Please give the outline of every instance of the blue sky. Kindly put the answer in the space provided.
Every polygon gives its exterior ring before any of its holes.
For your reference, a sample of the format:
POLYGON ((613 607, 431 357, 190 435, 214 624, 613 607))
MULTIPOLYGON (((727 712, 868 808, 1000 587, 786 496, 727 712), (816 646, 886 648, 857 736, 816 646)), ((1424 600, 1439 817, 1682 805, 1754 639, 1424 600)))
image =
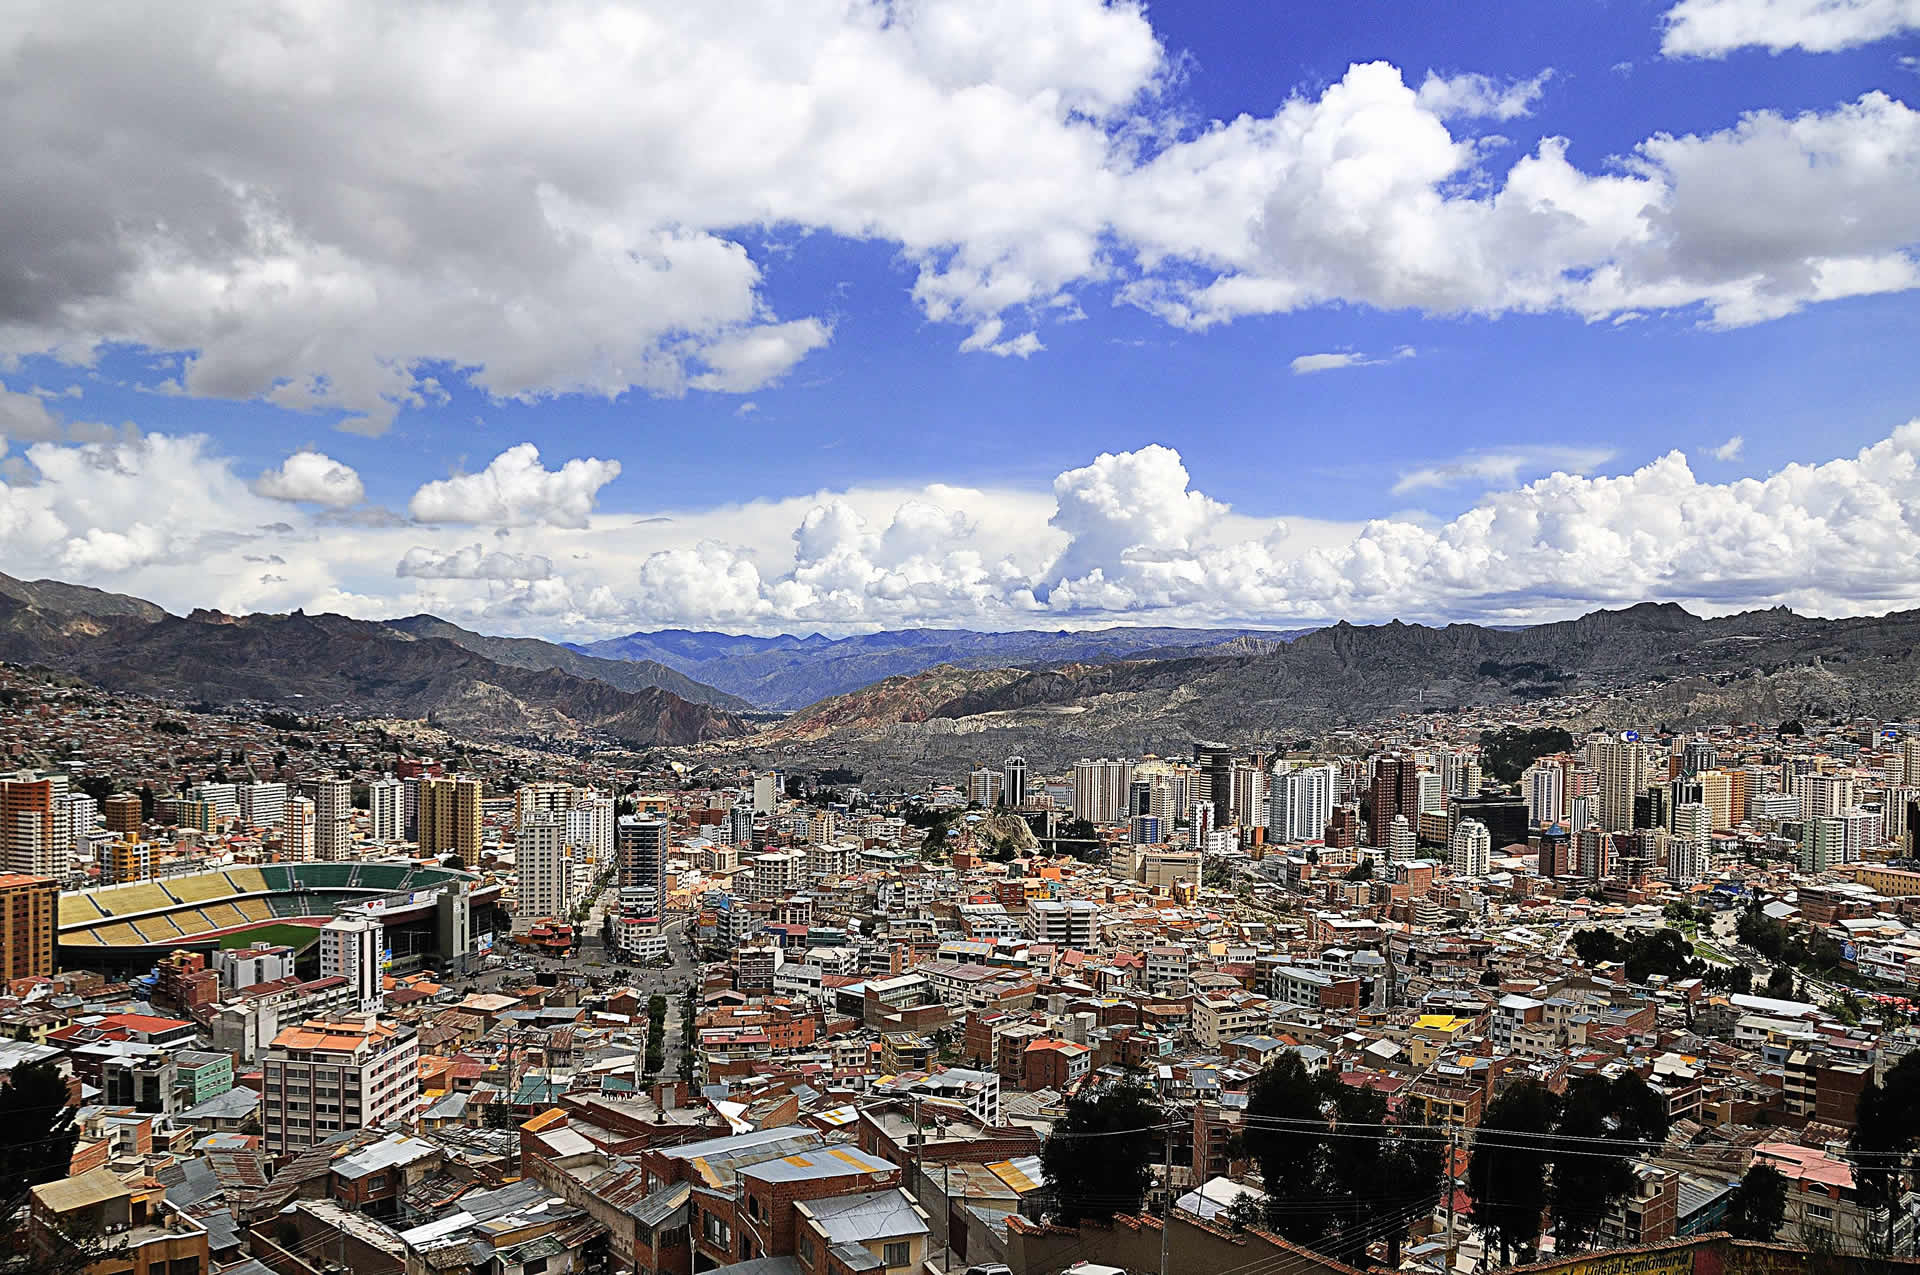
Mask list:
MULTIPOLYGON (((432 608, 483 628, 579 636, 676 623, 740 629, 1409 618, 1527 620, 1657 595, 1712 609, 1782 602, 1831 613, 1920 600, 1920 562, 1846 519, 1901 523, 1913 507, 1898 428, 1920 414, 1918 33, 1875 5, 1729 0, 1457 6, 1224 4, 943 6, 835 33, 835 5, 783 10, 760 41, 647 6, 579 2, 568 11, 592 45, 449 6, 430 27, 391 22, 371 70, 351 40, 239 41, 208 55, 209 97, 166 74, 162 32, 116 32, 49 5, 1 55, 32 79, 1 157, 23 179, 32 233, 0 254, 1 435, 0 544, 13 569, 236 610, 315 606, 373 615, 432 608), (182 485, 169 516, 59 485, 109 468, 182 485), (705 51, 681 79, 648 89, 652 45, 705 51), (152 171, 85 139, 154 131, 152 171), (1691 469, 1683 492, 1667 470, 1611 488, 1677 448, 1691 469), (78 102, 90 75, 116 76, 125 104, 78 102), (1221 281, 1293 300, 1210 301, 1221 281), (498 113, 447 103, 507 83, 498 113), (1304 374, 1295 359, 1343 354, 1355 365, 1304 374), (1780 470, 1840 460, 1849 468, 1802 481, 1780 470), (627 280, 621 266, 659 252, 656 275, 627 280), (488 468, 528 442, 539 465, 488 468), (245 126, 214 121, 255 95, 245 126), (567 477, 566 460, 618 461, 567 477)), ((273 30, 271 4, 223 15, 242 34, 273 30)))

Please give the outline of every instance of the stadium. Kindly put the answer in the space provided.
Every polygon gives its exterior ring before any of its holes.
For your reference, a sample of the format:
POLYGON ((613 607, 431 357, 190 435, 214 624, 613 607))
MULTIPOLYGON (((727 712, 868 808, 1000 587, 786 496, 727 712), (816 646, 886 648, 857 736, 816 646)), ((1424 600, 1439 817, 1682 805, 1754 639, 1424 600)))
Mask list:
POLYGON ((407 861, 246 865, 64 893, 60 896, 56 937, 61 968, 84 968, 118 976, 147 971, 170 950, 244 946, 260 940, 303 947, 303 929, 318 937, 318 927, 347 907, 362 909, 382 922, 396 971, 425 964, 454 968, 491 947, 492 934, 506 929, 499 914, 502 887, 465 872, 407 861))

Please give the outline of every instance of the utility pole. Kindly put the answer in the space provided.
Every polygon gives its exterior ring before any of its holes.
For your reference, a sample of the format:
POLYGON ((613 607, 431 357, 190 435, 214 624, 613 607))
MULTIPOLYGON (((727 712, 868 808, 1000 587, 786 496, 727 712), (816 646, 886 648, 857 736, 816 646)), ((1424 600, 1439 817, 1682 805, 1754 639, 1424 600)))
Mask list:
POLYGON ((1446 1194, 1446 1218, 1447 1232, 1445 1248, 1445 1275, 1453 1275, 1453 1268, 1456 1256, 1455 1177, 1457 1123, 1450 1118, 1447 1122, 1447 1136, 1446 1157, 1443 1168, 1442 1187, 1446 1194))
POLYGON ((1163 1189, 1162 1236, 1159 1275, 1168 1275, 1171 1217, 1173 1206, 1171 1171, 1171 1162, 1173 1143, 1173 1123, 1170 1119, 1166 1127, 1163 1158, 1163 1189))

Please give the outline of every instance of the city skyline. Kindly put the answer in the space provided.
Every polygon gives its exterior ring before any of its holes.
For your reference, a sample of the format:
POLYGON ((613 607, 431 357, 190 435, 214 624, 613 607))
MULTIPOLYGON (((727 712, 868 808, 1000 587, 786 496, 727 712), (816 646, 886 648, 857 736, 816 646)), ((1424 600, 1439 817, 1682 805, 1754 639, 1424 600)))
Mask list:
POLYGON ((141 595, 179 612, 327 610, 376 619, 428 611, 485 631, 580 640, 665 627, 810 634, 935 625, 992 629, 1461 620, 1516 625, 1656 599, 1709 614, 1776 605, 1833 617, 1920 606, 1920 369, 1908 355, 1920 334, 1920 132, 1910 11, 1894 4, 1673 0, 1639 6, 1290 14, 1058 0, 1031 6, 792 6, 755 24, 642 5, 355 12, 199 7, 112 23, 72 5, 32 8, 0 40, 17 88, 1 150, 24 231, 0 246, 0 542, 7 571, 141 595))

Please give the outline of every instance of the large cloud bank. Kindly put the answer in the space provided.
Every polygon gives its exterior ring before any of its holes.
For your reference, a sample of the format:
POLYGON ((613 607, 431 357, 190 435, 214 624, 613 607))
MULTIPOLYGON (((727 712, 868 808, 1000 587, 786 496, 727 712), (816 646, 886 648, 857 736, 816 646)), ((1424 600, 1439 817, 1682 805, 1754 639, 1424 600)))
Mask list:
MULTIPOLYGON (((1045 324, 1096 297, 1135 305, 1189 329, 1334 302, 1455 315, 1556 310, 1597 318, 1694 307, 1713 324, 1757 323, 1824 300, 1911 288, 1920 282, 1920 114, 1882 91, 1793 116, 1760 109, 1704 134, 1654 135, 1612 161, 1583 169, 1554 136, 1517 155, 1494 138, 1559 87, 1546 73, 1511 82, 1368 62, 1268 113, 1196 122, 1179 99, 1179 59, 1130 0, 752 0, 720 5, 663 0, 389 4, 368 0, 156 0, 129 6, 26 0, 0 22, 8 127, 0 133, 0 353, 85 358, 107 342, 181 353, 156 388, 340 413, 344 428, 378 434, 407 406, 440 401, 458 377, 497 397, 755 392, 834 339, 830 314, 774 313, 749 233, 823 232, 893 245, 913 269, 912 300, 962 350, 1036 357, 1045 324)), ((1674 55, 1718 55, 1739 47, 1842 48, 1914 27, 1915 0, 1684 0, 1665 17, 1665 48, 1674 55)))
MULTIPOLYGON (((1195 488, 1178 452, 1163 446, 1098 456, 1057 476, 1050 491, 870 487, 707 510, 664 510, 646 517, 600 511, 597 500, 618 466, 576 457, 549 467, 528 444, 506 450, 478 473, 422 486, 411 518, 334 499, 360 482, 350 467, 310 451, 250 483, 201 436, 131 435, 98 442, 36 441, 20 454, 32 472, 0 481, 0 556, 14 575, 51 575, 144 594, 176 609, 209 604, 237 611, 308 607, 376 617, 428 610, 497 631, 589 636, 660 625, 843 630, 916 623, 992 626, 1466 618, 1520 622, 1648 599, 1671 599, 1716 611, 1780 603, 1831 615, 1920 605, 1920 420, 1854 455, 1727 483, 1704 481, 1679 451, 1616 474, 1556 473, 1491 491, 1446 523, 1383 519, 1348 526, 1244 516, 1195 488)), ((1504 456, 1487 472, 1511 474, 1504 456)))

